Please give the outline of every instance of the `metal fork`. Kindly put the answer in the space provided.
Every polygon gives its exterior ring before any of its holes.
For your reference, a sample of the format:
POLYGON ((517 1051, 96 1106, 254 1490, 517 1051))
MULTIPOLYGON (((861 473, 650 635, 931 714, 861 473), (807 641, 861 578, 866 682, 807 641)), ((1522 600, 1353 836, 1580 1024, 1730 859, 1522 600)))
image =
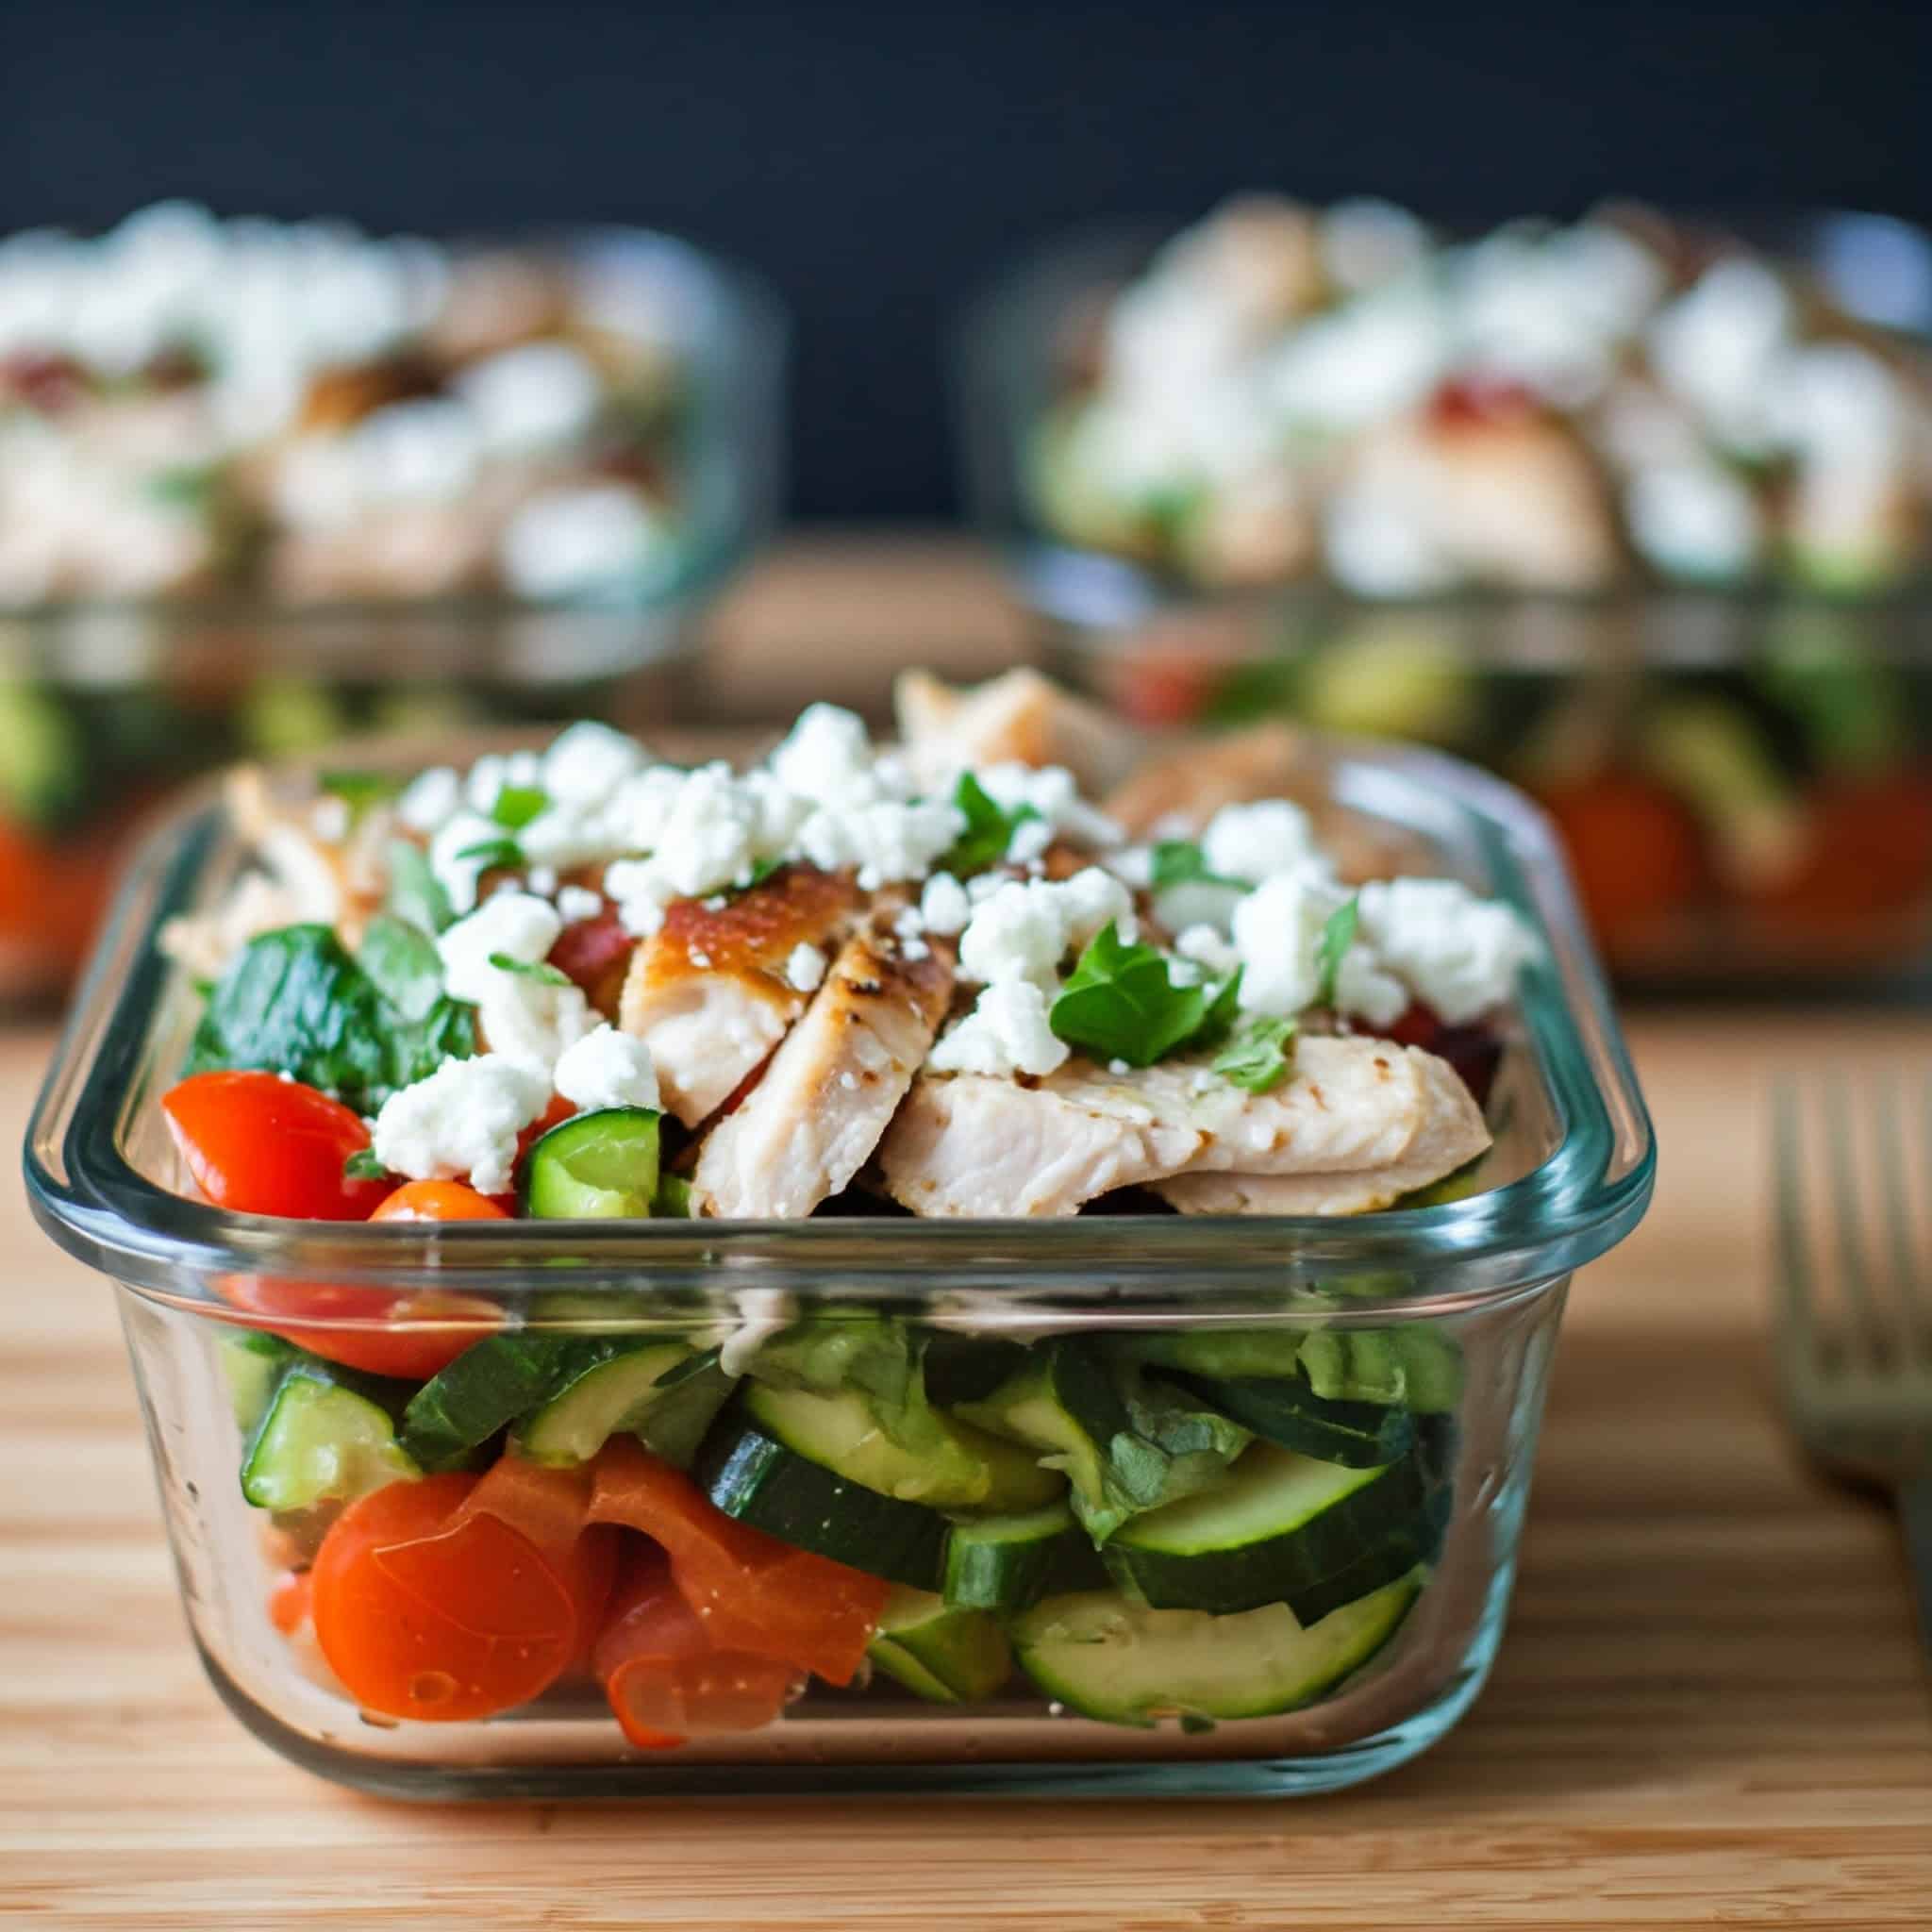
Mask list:
POLYGON ((1811 1459, 1840 1480, 1890 1493, 1900 1518, 1914 1584, 1921 1638, 1932 1656, 1932 1077, 1927 1078, 1915 1106, 1907 1106, 1897 1078, 1879 1082, 1855 1108, 1841 1078, 1827 1079, 1819 1101, 1807 1105, 1795 1081, 1786 1077, 1776 1089, 1774 1130, 1779 1293, 1774 1352, 1789 1418, 1811 1459), (1823 1225, 1815 1235, 1807 1218, 1807 1197, 1823 1194, 1823 1225), (1921 1147, 1914 1158, 1908 1113, 1918 1114, 1921 1147))

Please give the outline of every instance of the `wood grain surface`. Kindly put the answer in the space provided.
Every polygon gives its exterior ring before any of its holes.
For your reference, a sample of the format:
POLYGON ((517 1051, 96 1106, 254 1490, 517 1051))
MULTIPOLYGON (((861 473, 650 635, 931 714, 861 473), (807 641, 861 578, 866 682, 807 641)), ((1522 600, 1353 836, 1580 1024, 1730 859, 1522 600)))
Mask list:
MULTIPOLYGON (((1331 1799, 1290 1802, 701 1801, 626 1806, 403 1807, 342 1792, 279 1761, 231 1721, 199 1674, 179 1612, 109 1291, 32 1228, 16 1181, 0 1191, 0 1242, 8 1286, 0 1355, 0 1924, 134 1932, 297 1927, 658 1927, 976 1932, 1179 1932, 1182 1927, 1932 1927, 1932 1684, 1914 1644, 1896 1536, 1885 1513, 1812 1479, 1791 1452, 1773 1411, 1764 1343, 1769 1208, 1764 1093, 1776 1068, 1932 1062, 1932 1016, 1699 1012, 1642 1016, 1630 1027, 1659 1130, 1663 1172, 1652 1218, 1625 1247, 1578 1278, 1559 1355, 1512 1621, 1493 1681, 1467 1722, 1429 1757, 1376 1784, 1331 1799)), ((16 1146, 51 1035, 0 1035, 0 1140, 16 1146)))

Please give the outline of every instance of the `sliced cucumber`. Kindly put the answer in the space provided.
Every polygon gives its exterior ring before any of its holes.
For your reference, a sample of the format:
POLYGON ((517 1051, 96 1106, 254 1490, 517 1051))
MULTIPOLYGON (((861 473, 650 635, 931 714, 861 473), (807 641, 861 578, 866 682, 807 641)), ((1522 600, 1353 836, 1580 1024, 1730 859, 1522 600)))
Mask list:
POLYGON ((694 1473, 714 1504, 726 1513, 795 1546, 917 1590, 936 1591, 942 1578, 947 1522, 936 1509, 887 1496, 795 1448, 759 1424, 741 1402, 729 1410, 701 1446, 694 1473))
POLYGON ((934 1410, 926 1411, 924 1438, 913 1449, 887 1431, 872 1403, 856 1391, 826 1394, 752 1383, 743 1394, 746 1414, 767 1432, 799 1454, 884 1496, 938 1509, 1002 1513, 1042 1507, 1064 1491, 1062 1480, 1010 1443, 934 1410))
POLYGON ((346 1502, 393 1481, 417 1477, 423 1471, 397 1440, 397 1422, 408 1389, 302 1357, 281 1376, 250 1442, 242 1470, 242 1491, 252 1507, 281 1512, 305 1511, 325 1502, 346 1502))
POLYGON ((634 1429, 648 1410, 666 1394, 661 1378, 691 1357, 694 1351, 684 1341, 641 1341, 605 1360, 589 1362, 575 1377, 519 1424, 515 1433, 518 1450, 530 1460, 556 1465, 575 1465, 591 1459, 613 1432, 634 1429))
POLYGON ((1370 1554, 1420 1511, 1426 1497, 1421 1471, 1413 1459, 1369 1470, 1320 1462, 1267 1442, 1256 1442, 1218 1486, 1125 1523, 1106 1548, 1107 1565, 1120 1586, 1156 1608, 1188 1608, 1231 1613, 1286 1600, 1292 1591, 1329 1577, 1370 1554))
POLYGON ((1433 1491, 1417 1518, 1403 1525, 1376 1548, 1335 1574, 1290 1592, 1287 1601, 1300 1622, 1310 1625, 1343 1606, 1386 1586, 1414 1570, 1418 1564, 1432 1564, 1440 1551, 1451 1512, 1452 1497, 1448 1488, 1433 1491))
POLYGON ((265 1331, 246 1330, 224 1338, 220 1344, 219 1359, 238 1427, 246 1435, 254 1430, 266 1410, 278 1378, 296 1351, 293 1345, 265 1331))
POLYGON ((1132 1419, 1105 1362, 1089 1351, 1067 1343, 1048 1342, 1034 1350, 1009 1378, 983 1400, 959 1404, 957 1413, 970 1424, 1041 1453, 1048 1466, 1063 1471, 1084 1507, 1097 1512, 1108 1507, 1108 1453, 1115 1438, 1132 1434, 1132 1419))
POLYGON ((1212 1379, 1187 1375, 1175 1376, 1218 1410, 1263 1439, 1317 1459, 1352 1466, 1374 1467, 1395 1461, 1407 1453, 1415 1439, 1414 1422, 1405 1407, 1368 1403, 1332 1400, 1318 1396, 1299 1373, 1293 1377, 1212 1379))
POLYGON ((1421 1413, 1454 1410, 1461 1397, 1463 1375, 1459 1347, 1450 1336, 1409 1324, 1404 1326, 1365 1329, 1324 1328, 1309 1334, 1303 1341, 1300 1357, 1302 1371, 1317 1396, 1329 1400, 1402 1405, 1421 1413))
POLYGON ((1368 1663, 1394 1634, 1419 1593, 1422 1578, 1412 1574, 1304 1627, 1285 1603, 1275 1603, 1232 1615, 1146 1608, 1115 1592, 1094 1592, 1051 1597, 1014 1622, 1011 1634, 1019 1663, 1044 1694, 1092 1719, 1145 1727, 1168 1716, 1228 1720, 1276 1714, 1312 1704, 1368 1663))
POLYGON ((404 1419, 403 1446, 427 1469, 447 1468, 521 1417, 541 1407, 590 1369, 634 1345, 621 1339, 507 1333, 492 1335, 470 1347, 413 1394, 404 1419))
POLYGON ((1024 1608, 1048 1592, 1103 1587, 1108 1579, 1099 1557, 1064 1500, 1035 1511, 957 1522, 947 1541, 942 1594, 954 1606, 1010 1612, 1024 1608))
POLYGON ((720 1367, 715 1348, 695 1358, 682 1371, 672 1371, 658 1385, 659 1394, 639 1420, 628 1425, 648 1451, 682 1469, 691 1469, 700 1446, 738 1383, 720 1367))
POLYGON ((996 1693, 1012 1673, 1012 1655, 999 1621, 983 1609, 957 1607, 930 1592, 900 1587, 892 1589, 868 1653, 875 1666, 919 1696, 937 1703, 957 1704, 981 1701, 996 1693))
POLYGON ((647 1108, 612 1108, 576 1114, 549 1129, 530 1147, 524 1163, 519 1203, 525 1216, 550 1219, 642 1219, 651 1217, 659 1184, 660 1114, 647 1108))
POLYGON ((996 1337, 974 1337, 940 1331, 928 1337, 924 1360, 925 1390, 930 1402, 943 1407, 982 1400, 998 1389, 1022 1364, 1026 1351, 1018 1342, 996 1337))
POLYGON ((1301 1349, 1308 1330, 1284 1326, 1264 1328, 1211 1328, 1188 1331, 1156 1330, 1113 1339, 1108 1347, 1121 1358, 1210 1378, 1289 1377, 1295 1375, 1301 1349))

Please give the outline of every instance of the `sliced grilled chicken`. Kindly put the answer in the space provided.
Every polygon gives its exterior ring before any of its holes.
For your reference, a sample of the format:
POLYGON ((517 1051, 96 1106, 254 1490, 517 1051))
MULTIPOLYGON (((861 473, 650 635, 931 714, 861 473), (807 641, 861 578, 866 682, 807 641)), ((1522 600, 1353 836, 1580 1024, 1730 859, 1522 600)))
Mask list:
POLYGON ((894 687, 895 712, 906 757, 920 779, 929 785, 944 784, 962 769, 1008 762, 1037 767, 1056 765, 1070 769, 1084 792, 1091 793, 1119 781, 1132 767, 1141 749, 1136 735, 1100 709, 1074 697, 1031 670, 1020 669, 973 688, 951 687, 923 671, 902 673, 894 687))
POLYGON ((687 1125, 694 1125, 718 1108, 763 1061, 807 1008, 813 989, 792 984, 787 970, 800 944, 832 952, 851 924, 859 896, 849 876, 790 864, 716 907, 696 899, 672 904, 658 931, 636 946, 619 1004, 619 1027, 649 1043, 664 1106, 687 1125))
POLYGON ((1292 1077, 1273 1092, 1253 1096, 1194 1063, 1170 1062, 1116 1075, 1086 1059, 1075 1059, 1034 1087, 985 1075, 921 1075, 880 1147, 878 1164, 888 1193, 913 1211, 925 1216, 1049 1216, 1074 1213, 1083 1202, 1112 1190, 1197 1173, 1285 1175, 1360 1174, 1391 1169, 1410 1152, 1435 1112, 1453 1105, 1429 1070, 1433 1058, 1416 1049, 1351 1036, 1302 1040, 1292 1077))
POLYGON ((713 1128, 700 1150, 691 1183, 701 1211, 720 1218, 802 1217, 848 1185, 876 1147, 931 1046, 952 993, 953 969, 949 949, 921 943, 914 958, 890 931, 876 926, 847 941, 803 1019, 790 1032, 746 1099, 713 1128))
POLYGON ((1105 799, 1102 808, 1132 836, 1145 837, 1164 821, 1183 821, 1198 830, 1222 807, 1264 797, 1293 797, 1311 791, 1312 769, 1307 740, 1281 723, 1267 723, 1202 742, 1197 741, 1148 759, 1105 799))
POLYGON ((1457 1170, 1491 1146, 1491 1136, 1478 1108, 1461 1079, 1444 1060, 1424 1054, 1422 1072, 1428 1107, 1422 1125, 1401 1158, 1380 1168, 1341 1173, 1263 1174, 1194 1172, 1152 1184, 1155 1191, 1184 1214, 1346 1215, 1374 1211, 1457 1170))

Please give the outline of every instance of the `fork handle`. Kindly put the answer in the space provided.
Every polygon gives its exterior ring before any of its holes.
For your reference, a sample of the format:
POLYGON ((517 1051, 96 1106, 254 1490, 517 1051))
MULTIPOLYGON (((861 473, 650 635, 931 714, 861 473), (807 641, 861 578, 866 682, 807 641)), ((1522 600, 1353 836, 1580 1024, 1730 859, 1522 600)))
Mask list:
POLYGON ((1932 1657, 1932 1473, 1905 1483, 1897 1492, 1897 1505, 1913 1580, 1921 1638, 1928 1657, 1932 1657))

